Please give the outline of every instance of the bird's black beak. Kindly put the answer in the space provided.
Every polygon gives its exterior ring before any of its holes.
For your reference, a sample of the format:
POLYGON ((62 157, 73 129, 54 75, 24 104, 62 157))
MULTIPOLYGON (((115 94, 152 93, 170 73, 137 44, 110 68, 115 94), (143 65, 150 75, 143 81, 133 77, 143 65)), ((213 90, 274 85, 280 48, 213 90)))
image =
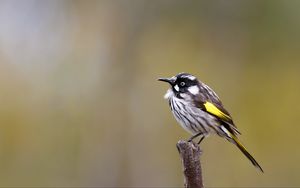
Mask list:
POLYGON ((172 85, 173 83, 174 85, 174 80, 170 78, 159 78, 158 81, 161 81, 166 82, 172 85))

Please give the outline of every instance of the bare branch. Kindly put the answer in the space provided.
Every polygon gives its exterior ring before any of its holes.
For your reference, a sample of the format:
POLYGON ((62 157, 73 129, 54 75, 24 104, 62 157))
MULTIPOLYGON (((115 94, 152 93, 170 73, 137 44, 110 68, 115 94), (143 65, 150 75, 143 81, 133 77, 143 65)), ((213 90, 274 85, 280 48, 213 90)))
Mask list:
POLYGON ((200 159, 201 152, 200 148, 197 143, 192 142, 188 142, 183 140, 179 140, 177 144, 177 148, 179 152, 182 162, 183 166, 184 180, 184 186, 187 188, 204 188, 203 183, 201 166, 200 159))

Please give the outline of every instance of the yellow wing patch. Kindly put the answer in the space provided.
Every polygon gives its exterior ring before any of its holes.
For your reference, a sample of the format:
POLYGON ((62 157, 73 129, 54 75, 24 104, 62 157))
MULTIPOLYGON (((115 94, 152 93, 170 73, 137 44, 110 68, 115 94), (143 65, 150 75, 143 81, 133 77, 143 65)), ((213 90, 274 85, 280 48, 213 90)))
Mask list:
POLYGON ((224 113, 220 110, 213 104, 209 102, 205 102, 204 105, 206 109, 207 112, 211 113, 211 114, 216 116, 224 120, 228 120, 229 122, 231 119, 229 115, 228 117, 228 115, 224 113))

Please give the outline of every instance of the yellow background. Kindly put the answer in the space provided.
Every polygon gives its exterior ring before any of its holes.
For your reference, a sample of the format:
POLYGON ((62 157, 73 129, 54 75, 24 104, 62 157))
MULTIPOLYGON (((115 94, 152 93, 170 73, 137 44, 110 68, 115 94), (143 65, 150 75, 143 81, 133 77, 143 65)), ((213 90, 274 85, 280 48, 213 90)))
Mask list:
POLYGON ((169 77, 181 72, 190 72, 206 83, 217 92, 242 134, 240 138, 266 172, 262 175, 232 144, 215 136, 209 137, 201 143, 203 154, 201 158, 205 185, 209 187, 275 187, 300 186, 299 172, 300 168, 300 127, 299 121, 300 113, 300 1, 294 0, 241 1, 237 0, 191 1, 172 0, 156 1, 133 0, 129 1, 0 1, 0 186, 137 186, 171 187, 183 185, 181 164, 175 145, 179 139, 187 139, 190 135, 179 126, 173 117, 167 103, 163 98, 168 86, 155 80, 159 77, 169 77))

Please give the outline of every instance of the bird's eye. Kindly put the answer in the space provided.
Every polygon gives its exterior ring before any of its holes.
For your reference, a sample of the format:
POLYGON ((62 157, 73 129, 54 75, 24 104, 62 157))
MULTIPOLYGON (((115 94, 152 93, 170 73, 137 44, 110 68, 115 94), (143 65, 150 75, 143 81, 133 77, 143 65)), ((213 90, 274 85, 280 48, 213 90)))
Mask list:
POLYGON ((184 87, 182 86, 185 86, 185 82, 181 82, 180 85, 180 86, 184 87))

